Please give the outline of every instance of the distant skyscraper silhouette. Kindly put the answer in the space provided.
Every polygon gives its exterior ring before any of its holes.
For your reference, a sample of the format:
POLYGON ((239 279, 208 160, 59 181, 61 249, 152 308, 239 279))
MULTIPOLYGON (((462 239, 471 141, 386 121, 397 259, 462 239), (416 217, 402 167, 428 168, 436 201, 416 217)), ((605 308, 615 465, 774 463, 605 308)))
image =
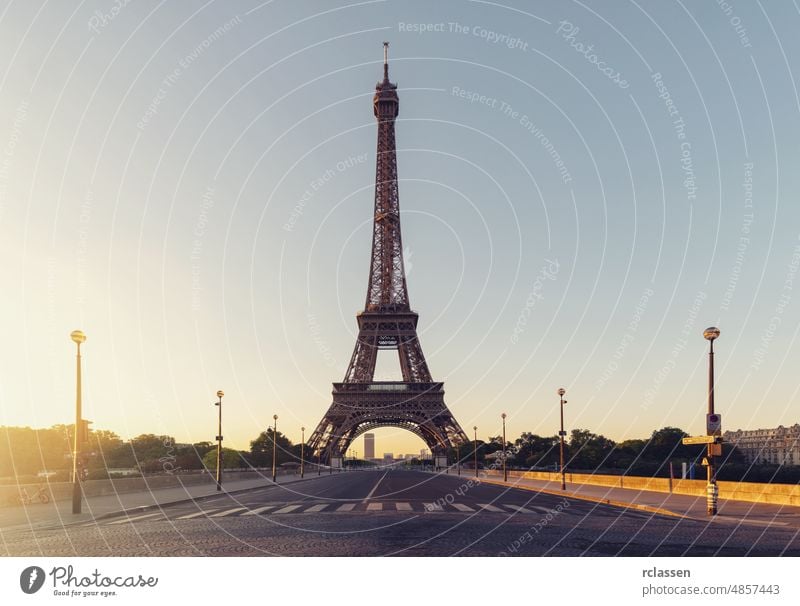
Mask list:
POLYGON ((372 433, 365 433, 364 436, 364 456, 367 460, 375 458, 375 435, 372 433))

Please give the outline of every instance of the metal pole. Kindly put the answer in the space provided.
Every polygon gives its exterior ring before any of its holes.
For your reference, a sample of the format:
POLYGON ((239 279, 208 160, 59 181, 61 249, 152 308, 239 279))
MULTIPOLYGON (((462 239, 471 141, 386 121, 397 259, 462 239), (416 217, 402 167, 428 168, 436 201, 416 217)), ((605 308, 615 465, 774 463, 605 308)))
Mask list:
POLYGON ((74 432, 73 457, 73 480, 72 503, 72 514, 81 514, 82 499, 79 468, 79 457, 81 453, 81 446, 82 402, 81 367, 80 341, 73 338, 77 344, 76 373, 76 416, 74 432))
POLYGON ((217 451, 216 464, 216 485, 217 483, 216 491, 222 491, 222 469, 223 465, 222 448, 222 442, 223 438, 222 431, 222 397, 224 394, 221 390, 217 392, 218 400, 216 404, 219 408, 218 413, 217 451))
POLYGON ((478 475, 478 468, 477 445, 477 426, 474 426, 474 458, 475 476, 477 479, 478 475))
POLYGON ((273 434, 273 449, 272 472, 272 480, 274 484, 276 481, 277 470, 276 466, 277 462, 277 448, 276 444, 277 430, 277 421, 278 415, 273 416, 274 421, 273 434))
POLYGON ((304 427, 301 427, 301 452, 300 469, 300 473, 302 479, 304 476, 304 427))
MULTIPOLYGON (((708 461, 707 472, 707 511, 708 515, 717 515, 717 499, 718 491, 716 483, 714 461, 714 457, 712 453, 712 444, 707 445, 707 457, 708 461)), ((708 395, 708 414, 714 414, 714 353, 713 346, 714 338, 708 340, 710 344, 709 356, 708 395)))
POLYGON ((318 476, 322 475, 321 474, 321 450, 319 450, 318 453, 318 466, 317 464, 318 470, 318 476))
POLYGON ((457 463, 457 475, 459 476, 461 475, 460 462, 460 445, 457 441, 456 445, 457 463))
POLYGON ((561 489, 565 490, 566 487, 565 482, 564 449, 564 417, 563 406, 564 402, 562 397, 560 401, 560 463, 561 485, 561 489))
POLYGON ((560 429, 559 433, 560 443, 560 464, 561 486, 562 491, 566 489, 565 474, 564 451, 564 439, 565 435, 564 426, 564 405, 565 401, 563 397, 565 393, 564 388, 559 388, 558 392, 557 392, 560 397, 560 429))
POLYGON ((506 414, 502 413, 501 417, 502 417, 503 432, 502 436, 503 444, 503 474, 504 482, 508 481, 507 467, 506 460, 506 431, 505 424, 506 414))

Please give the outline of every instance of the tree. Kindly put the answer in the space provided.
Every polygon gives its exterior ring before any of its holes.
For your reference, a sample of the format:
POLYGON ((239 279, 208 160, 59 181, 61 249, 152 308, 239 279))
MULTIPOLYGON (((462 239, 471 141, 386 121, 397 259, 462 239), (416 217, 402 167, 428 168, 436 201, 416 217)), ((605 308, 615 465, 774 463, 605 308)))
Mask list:
POLYGON ((569 444, 570 454, 569 466, 573 468, 590 470, 603 466, 606 462, 606 457, 614 450, 615 443, 611 440, 602 435, 595 434, 586 429, 576 429, 571 432, 569 444))
MULTIPOLYGON (((247 466, 242 453, 234 449, 228 448, 222 448, 222 463, 223 469, 229 468, 241 468, 247 466)), ((203 458, 203 466, 212 473, 216 473, 217 466, 216 462, 217 458, 216 448, 207 452, 203 458)))
MULTIPOLYGON (((250 443, 250 460, 255 467, 272 467, 273 447, 273 429, 269 428, 265 431, 260 433, 259 436, 250 443)), ((282 432, 278 431, 275 441, 277 453, 277 464, 296 460, 292 451, 292 443, 282 432)))

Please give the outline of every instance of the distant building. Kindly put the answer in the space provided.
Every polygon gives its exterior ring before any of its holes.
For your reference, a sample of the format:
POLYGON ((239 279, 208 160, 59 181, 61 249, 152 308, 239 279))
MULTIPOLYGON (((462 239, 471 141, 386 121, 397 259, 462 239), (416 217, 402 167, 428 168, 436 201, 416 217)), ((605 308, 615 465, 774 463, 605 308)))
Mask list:
POLYGON ((392 464, 394 461, 393 453, 384 453, 383 456, 383 463, 386 464, 392 464))
POLYGON ((372 433, 365 433, 364 436, 364 459, 370 460, 375 458, 375 435, 372 433))
POLYGON ((723 436, 725 442, 736 446, 743 455, 748 463, 759 464, 765 463, 783 465, 800 465, 800 423, 789 427, 778 426, 777 428, 768 429, 726 431, 723 436))

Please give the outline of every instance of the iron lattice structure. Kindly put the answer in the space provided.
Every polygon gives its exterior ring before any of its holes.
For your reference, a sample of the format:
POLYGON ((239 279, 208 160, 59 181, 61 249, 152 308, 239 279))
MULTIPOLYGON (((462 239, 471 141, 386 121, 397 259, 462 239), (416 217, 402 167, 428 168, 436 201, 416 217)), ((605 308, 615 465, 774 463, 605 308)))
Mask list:
POLYGON ((352 441, 362 433, 384 426, 401 427, 419 436, 434 454, 442 456, 457 443, 466 443, 468 438, 445 404, 443 383, 433 381, 417 336, 418 313, 411 311, 403 262, 395 138, 395 122, 399 108, 397 85, 390 82, 388 74, 388 43, 384 43, 383 80, 376 85, 373 106, 378 125, 375 195, 372 251, 365 309, 357 315, 359 334, 343 382, 333 384, 333 402, 310 438, 309 447, 325 463, 345 454, 352 441), (393 349, 398 352, 402 382, 373 381, 379 349, 393 349))

